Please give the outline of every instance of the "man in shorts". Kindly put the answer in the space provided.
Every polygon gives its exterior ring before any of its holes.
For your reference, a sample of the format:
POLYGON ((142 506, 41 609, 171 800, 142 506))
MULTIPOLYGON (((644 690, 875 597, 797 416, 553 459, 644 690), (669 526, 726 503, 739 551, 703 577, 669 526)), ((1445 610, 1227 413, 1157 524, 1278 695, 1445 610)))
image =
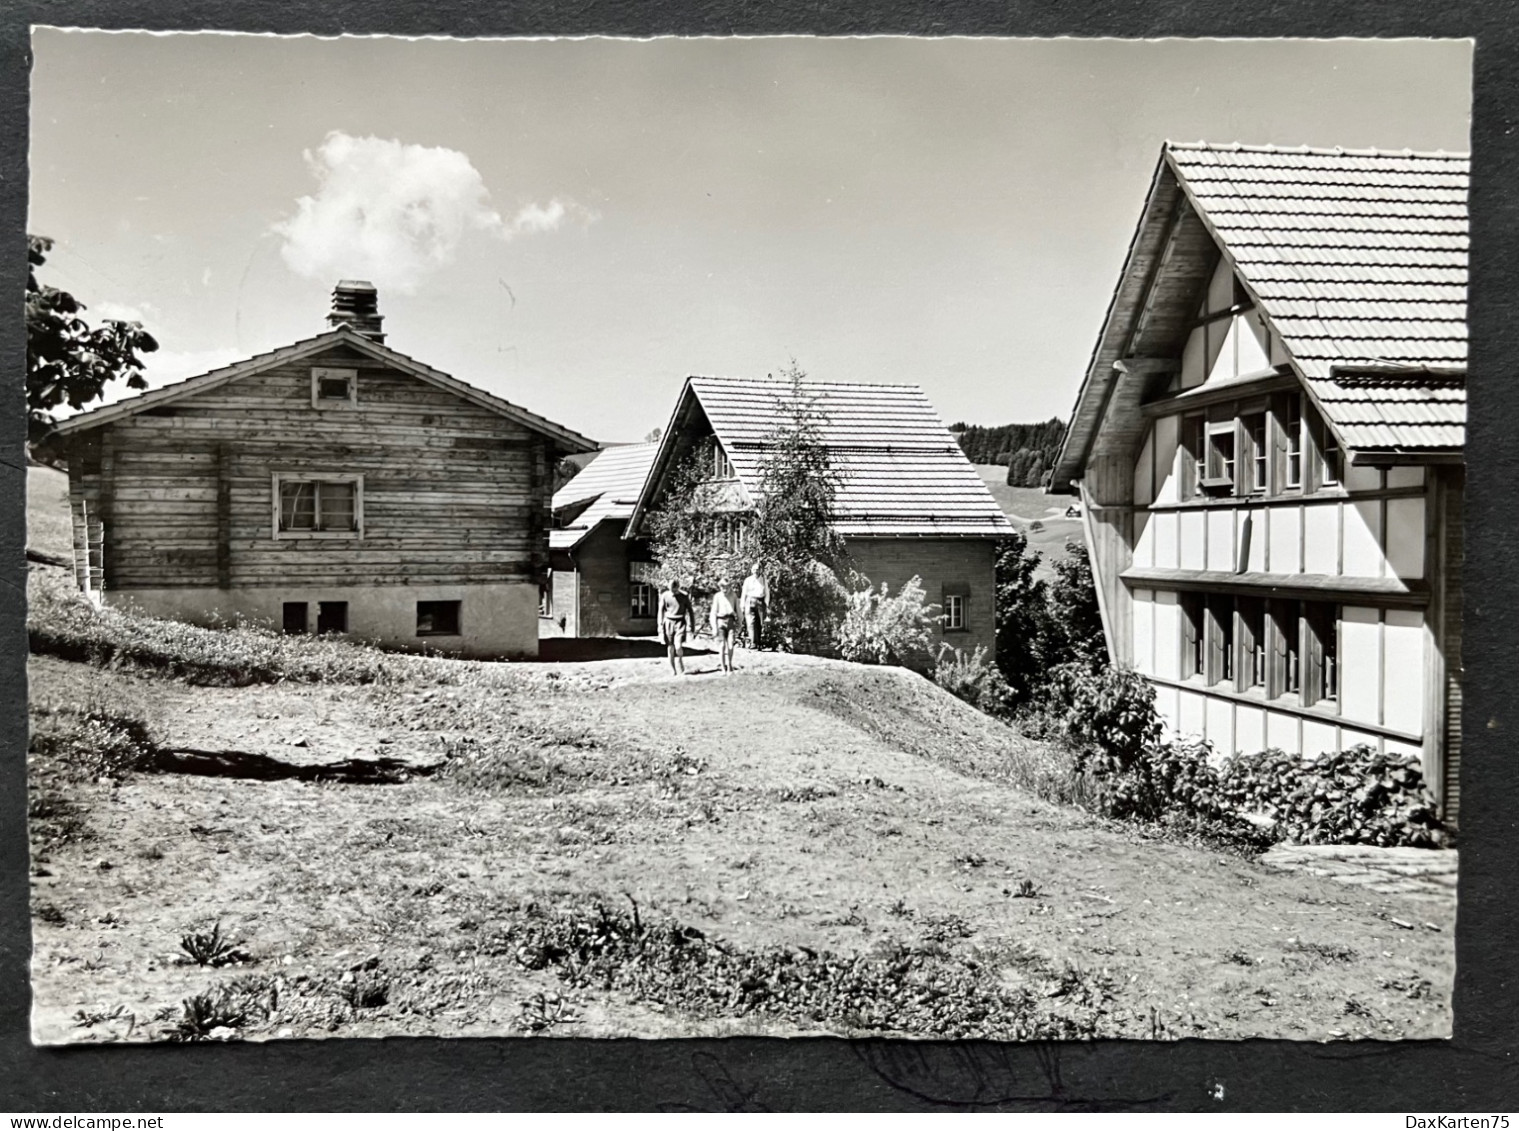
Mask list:
POLYGON ((683 646, 688 634, 694 632, 694 616, 689 596, 682 592, 679 579, 671 579, 667 590, 660 597, 658 607, 658 621, 660 637, 665 644, 673 675, 684 675, 683 646))
POLYGON ((712 596, 710 615, 711 629, 714 639, 719 646, 721 670, 725 672, 734 671, 733 654, 737 628, 737 612, 734 604, 723 589, 719 588, 712 596))

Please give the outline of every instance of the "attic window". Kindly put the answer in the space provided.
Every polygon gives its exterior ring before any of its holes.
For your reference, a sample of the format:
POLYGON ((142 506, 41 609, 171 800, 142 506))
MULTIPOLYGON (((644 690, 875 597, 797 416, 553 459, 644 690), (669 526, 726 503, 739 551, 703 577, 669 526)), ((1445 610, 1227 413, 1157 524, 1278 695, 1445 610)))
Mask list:
POLYGON ((314 367, 311 372, 311 393, 313 408, 348 408, 357 404, 357 370, 322 367, 314 367))
POLYGON ((1200 484, 1203 491, 1210 494, 1233 494, 1236 477, 1237 436, 1234 420, 1209 425, 1205 458, 1205 474, 1200 484))

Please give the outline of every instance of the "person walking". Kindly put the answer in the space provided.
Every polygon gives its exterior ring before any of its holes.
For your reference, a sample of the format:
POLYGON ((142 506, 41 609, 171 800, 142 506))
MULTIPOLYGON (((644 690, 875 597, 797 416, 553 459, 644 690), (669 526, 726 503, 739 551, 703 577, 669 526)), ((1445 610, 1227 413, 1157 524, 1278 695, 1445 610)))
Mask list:
POLYGON ((768 584, 762 575, 760 562, 756 561, 743 584, 740 600, 749 639, 749 647, 756 650, 760 648, 770 594, 768 584))
POLYGON ((660 596, 658 608, 658 621, 661 640, 665 643, 673 676, 684 675, 683 647, 688 634, 694 632, 694 616, 689 596, 682 592, 679 580, 672 578, 666 591, 660 596))
POLYGON ((710 614, 710 621, 713 637, 719 646, 721 670, 725 672, 733 672, 733 653, 737 630, 737 609, 725 590, 720 588, 712 595, 710 614))

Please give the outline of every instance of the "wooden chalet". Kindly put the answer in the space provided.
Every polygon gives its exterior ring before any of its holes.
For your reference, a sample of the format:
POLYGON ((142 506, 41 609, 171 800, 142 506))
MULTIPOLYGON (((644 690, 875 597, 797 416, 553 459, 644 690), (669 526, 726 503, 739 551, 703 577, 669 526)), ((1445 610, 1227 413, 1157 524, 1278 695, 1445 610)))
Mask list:
MULTIPOLYGON (((920 388, 912 385, 807 382, 804 387, 822 417, 822 439, 843 482, 835 500, 836 526, 855 568, 877 586, 884 582, 894 594, 915 575, 920 579, 929 601, 940 606, 944 618, 929 647, 932 655, 943 641, 968 652, 981 645, 995 655, 994 565, 997 542, 1012 532, 1012 526, 920 388)), ((762 464, 770 437, 791 418, 789 381, 692 376, 686 380, 627 528, 629 537, 643 536, 643 516, 657 506, 676 468, 693 459, 725 488, 736 518, 735 537, 742 539, 742 516, 758 498, 762 464)))
POLYGON ((652 634, 655 630, 656 592, 642 567, 649 557, 646 541, 623 537, 658 447, 654 442, 611 447, 599 453, 553 497, 554 528, 550 533, 552 580, 543 602, 544 634, 578 637, 652 634))
POLYGON ((1166 144, 1080 393, 1051 487, 1079 491, 1111 657, 1149 677, 1170 732, 1203 736, 1223 752, 1277 748, 1309 756, 1362 743, 1419 757, 1449 823, 1458 817, 1461 735, 1461 591, 1465 408, 1468 157, 1457 155, 1166 144))
POLYGON ((335 291, 329 332, 69 419, 57 427, 65 447, 76 532, 76 573, 84 591, 111 604, 126 603, 150 615, 204 623, 244 617, 295 632, 345 632, 389 646, 480 656, 537 656, 539 587, 548 575, 551 469, 561 455, 595 449, 587 438, 384 346, 375 290, 367 283, 343 280, 335 291))

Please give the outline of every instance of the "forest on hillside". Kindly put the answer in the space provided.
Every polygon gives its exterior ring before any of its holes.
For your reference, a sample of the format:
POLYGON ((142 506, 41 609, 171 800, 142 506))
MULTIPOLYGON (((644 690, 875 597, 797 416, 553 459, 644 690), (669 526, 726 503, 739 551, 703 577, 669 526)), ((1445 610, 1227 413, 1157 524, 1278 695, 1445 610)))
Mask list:
POLYGON ((973 464, 1004 465, 1008 467, 1007 484, 1011 486, 1039 487, 1043 485, 1053 465, 1065 432, 1065 423, 1056 417, 1042 423, 986 427, 958 422, 950 427, 967 457, 973 464))

